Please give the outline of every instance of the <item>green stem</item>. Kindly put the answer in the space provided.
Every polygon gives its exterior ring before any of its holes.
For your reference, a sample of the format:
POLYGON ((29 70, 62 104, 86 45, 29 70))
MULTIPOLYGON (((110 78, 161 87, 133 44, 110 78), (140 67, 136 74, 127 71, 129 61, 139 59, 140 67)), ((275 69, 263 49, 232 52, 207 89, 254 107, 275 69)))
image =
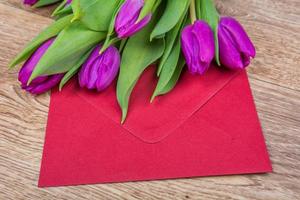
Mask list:
POLYGON ((197 20, 196 11, 195 0, 191 0, 190 5, 190 16, 192 24, 197 20))
POLYGON ((122 39, 119 47, 119 50, 120 54, 121 54, 126 44, 127 40, 128 39, 123 39, 123 41, 122 39))
POLYGON ((67 0, 64 0, 54 11, 51 15, 51 17, 57 16, 56 15, 66 4, 67 0))
POLYGON ((99 54, 101 54, 108 48, 112 45, 118 42, 119 40, 120 42, 120 39, 116 37, 117 38, 115 38, 108 40, 105 41, 101 49, 100 50, 99 54))
POLYGON ((196 12, 198 19, 202 19, 201 10, 201 0, 197 0, 195 1, 196 7, 196 12))

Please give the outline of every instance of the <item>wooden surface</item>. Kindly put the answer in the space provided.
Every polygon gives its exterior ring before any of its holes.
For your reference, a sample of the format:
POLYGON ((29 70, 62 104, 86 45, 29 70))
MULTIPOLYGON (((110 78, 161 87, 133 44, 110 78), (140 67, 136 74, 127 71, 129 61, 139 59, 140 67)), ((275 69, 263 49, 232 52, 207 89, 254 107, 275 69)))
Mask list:
POLYGON ((7 67, 8 63, 22 48, 29 41, 43 28, 51 22, 49 9, 35 10, 22 6, 21 0, 0 0, 0 146, 0 200, 33 199, 142 199, 214 199, 287 200, 295 200, 300 199, 300 0, 217 0, 218 8, 222 14, 236 16, 246 28, 256 45, 258 53, 256 59, 248 70, 252 89, 273 165, 275 171, 270 174, 202 178, 115 184, 95 185, 41 189, 37 188, 37 183, 42 152, 49 100, 49 94, 34 97, 21 90, 17 78, 17 69, 9 71, 7 67))

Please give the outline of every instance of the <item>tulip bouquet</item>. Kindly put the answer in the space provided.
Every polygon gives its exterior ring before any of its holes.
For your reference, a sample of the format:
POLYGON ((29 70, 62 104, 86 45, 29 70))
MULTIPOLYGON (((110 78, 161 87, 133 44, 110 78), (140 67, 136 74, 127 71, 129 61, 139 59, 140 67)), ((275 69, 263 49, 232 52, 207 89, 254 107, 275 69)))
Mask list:
MULTIPOLYGON (((60 89, 77 73, 80 87, 100 92, 107 88, 117 77, 117 99, 122 111, 122 122, 126 118, 130 96, 134 86, 145 69, 153 63, 157 63, 157 70, 158 82, 152 98, 168 93, 175 87, 185 65, 190 73, 203 75, 210 67, 212 62, 216 62, 220 66, 235 70, 247 67, 250 63, 250 59, 255 56, 255 48, 243 28, 233 17, 220 17, 212 0, 72 0, 64 0, 53 13, 57 20, 38 35, 11 63, 11 67, 25 61, 19 73, 19 79, 23 89, 34 94, 39 94, 47 91, 58 84, 60 89)), ((24 3, 37 6, 58 2, 58 0, 25 0, 24 3)))

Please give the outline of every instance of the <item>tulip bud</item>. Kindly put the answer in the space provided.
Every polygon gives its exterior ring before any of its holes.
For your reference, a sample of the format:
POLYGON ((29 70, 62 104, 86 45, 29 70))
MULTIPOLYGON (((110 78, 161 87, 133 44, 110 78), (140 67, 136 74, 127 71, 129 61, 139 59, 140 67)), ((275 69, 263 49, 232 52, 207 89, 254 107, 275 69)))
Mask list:
POLYGON ((31 6, 35 4, 38 0, 24 0, 23 3, 31 6))
POLYGON ((101 48, 101 44, 100 46, 95 47, 89 57, 83 65, 80 71, 79 76, 79 83, 82 88, 97 89, 97 91, 101 91, 107 88, 112 82, 116 77, 118 73, 120 65, 120 55, 118 49, 113 46, 111 46, 104 51, 103 53, 99 54, 101 48))
POLYGON ((118 14, 116 18, 115 27, 115 29, 117 33, 119 38, 126 38, 133 35, 147 25, 151 19, 152 14, 151 13, 146 16, 142 20, 138 21, 139 16, 144 5, 144 0, 126 0, 124 4, 122 5, 118 14))
POLYGON ((66 5, 68 5, 72 3, 72 0, 67 0, 66 5))
POLYGON ((255 48, 253 44, 245 31, 238 21, 233 18, 229 17, 222 17, 219 24, 218 30, 218 34, 220 53, 220 60, 223 65, 229 68, 234 69, 242 69, 248 66, 250 63, 251 58, 254 58, 256 54, 255 48))
POLYGON ((193 74, 204 74, 209 67, 214 57, 215 52, 214 37, 213 31, 210 27, 206 22, 201 20, 197 20, 194 24, 186 26, 182 31, 181 40, 182 49, 189 71, 193 74))
POLYGON ((19 76, 18 78, 21 83, 21 88, 33 94, 40 94, 46 92, 59 83, 63 76, 63 74, 60 74, 48 76, 42 76, 35 78, 28 86, 27 83, 34 69, 38 63, 41 58, 54 41, 54 39, 50 39, 42 44, 31 56, 24 64, 19 72, 19 76))

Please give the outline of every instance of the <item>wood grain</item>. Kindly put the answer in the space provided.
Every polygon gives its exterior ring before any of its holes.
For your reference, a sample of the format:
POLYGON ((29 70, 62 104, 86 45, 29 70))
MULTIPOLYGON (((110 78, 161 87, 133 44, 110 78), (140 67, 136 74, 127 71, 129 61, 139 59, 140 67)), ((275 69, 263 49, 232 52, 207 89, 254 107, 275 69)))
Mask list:
POLYGON ((50 6, 39 8, 33 8, 27 5, 22 4, 23 0, 0 0, 0 4, 6 5, 17 8, 28 11, 29 12, 48 17, 52 15, 51 14, 57 5, 57 4, 52 5, 50 6))
POLYGON ((217 0, 218 8, 223 15, 232 15, 236 17, 242 22, 256 44, 258 55, 249 70, 250 81, 258 111, 273 164, 274 172, 270 174, 258 175, 231 176, 173 180, 84 186, 41 189, 37 188, 37 183, 44 138, 44 134, 48 111, 49 95, 45 94, 37 97, 31 96, 20 89, 17 80, 17 69, 7 70, 8 63, 22 48, 29 41, 43 28, 50 23, 49 14, 40 11, 32 12, 24 8, 18 0, 0 0, 0 152, 0 199, 92 199, 193 199, 226 199, 237 200, 241 199, 274 200, 295 200, 300 199, 300 77, 300 56, 300 6, 298 0, 278 0, 274 1, 268 0, 217 0))
POLYGON ((249 69, 250 75, 253 78, 265 81, 278 85, 291 88, 300 91, 300 52, 300 0, 248 0, 244 1, 230 0, 217 1, 218 7, 222 14, 236 17, 244 26, 256 45, 257 51, 257 56, 252 65, 249 69))

